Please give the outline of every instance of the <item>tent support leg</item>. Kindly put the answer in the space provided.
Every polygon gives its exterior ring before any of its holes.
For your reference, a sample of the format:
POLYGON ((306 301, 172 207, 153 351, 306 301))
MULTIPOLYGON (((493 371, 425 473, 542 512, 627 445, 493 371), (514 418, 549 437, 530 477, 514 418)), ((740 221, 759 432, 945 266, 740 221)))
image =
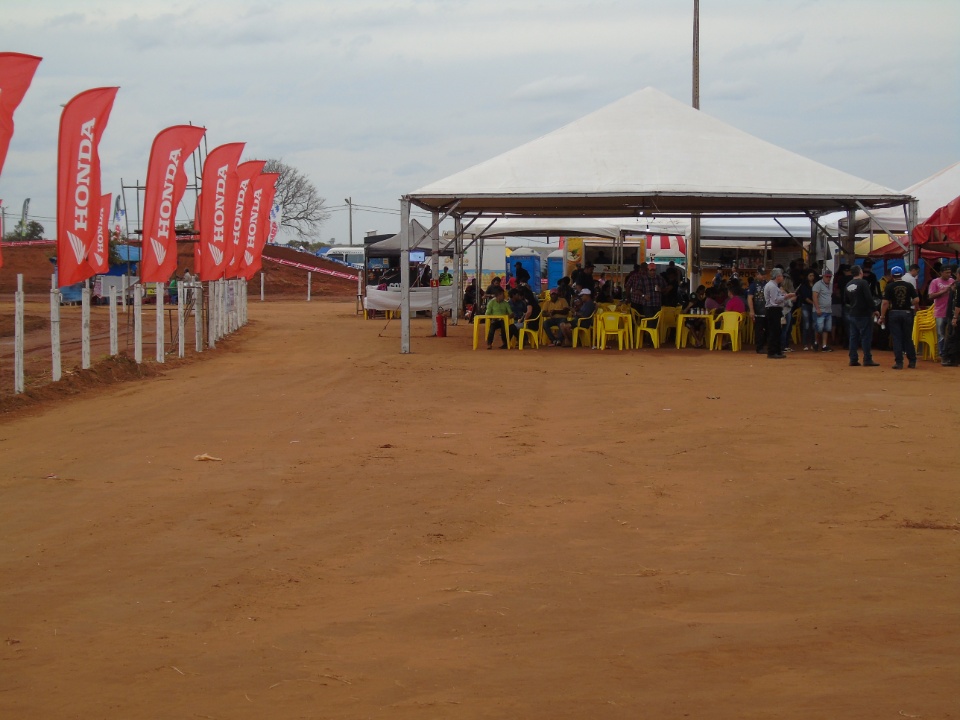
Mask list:
POLYGON ((401 294, 400 301, 401 323, 401 354, 407 354, 411 353, 410 344, 410 248, 410 201, 409 196, 404 196, 401 201, 400 262, 400 274, 401 294))

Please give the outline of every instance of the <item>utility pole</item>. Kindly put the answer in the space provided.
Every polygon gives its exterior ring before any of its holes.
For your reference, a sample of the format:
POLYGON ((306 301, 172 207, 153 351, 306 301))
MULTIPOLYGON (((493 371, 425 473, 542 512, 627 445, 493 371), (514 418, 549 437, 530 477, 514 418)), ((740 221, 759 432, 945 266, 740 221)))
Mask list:
POLYGON ((699 85, 700 83, 699 74, 699 0, 694 0, 693 40, 692 99, 692 104, 695 109, 700 109, 699 85))
POLYGON ((352 198, 346 198, 345 201, 348 207, 349 215, 349 245, 352 246, 353 244, 352 221, 352 198))

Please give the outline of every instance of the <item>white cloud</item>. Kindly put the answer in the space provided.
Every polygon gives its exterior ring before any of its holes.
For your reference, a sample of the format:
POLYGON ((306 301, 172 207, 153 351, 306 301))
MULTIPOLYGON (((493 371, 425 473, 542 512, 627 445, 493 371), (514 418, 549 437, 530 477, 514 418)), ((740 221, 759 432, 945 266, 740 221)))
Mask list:
MULTIPOLYGON (((209 147, 236 140, 247 141, 247 157, 282 157, 308 174, 333 205, 349 195, 363 205, 396 207, 398 196, 526 142, 648 84, 683 100, 690 98, 691 3, 662 0, 551 0, 550 4, 532 0, 203 0, 85 0, 7 0, 0 35, 4 49, 35 53, 46 58, 15 119, 17 128, 0 182, 0 197, 13 206, 29 195, 36 213, 53 216, 59 105, 87 87, 116 84, 122 86, 102 146, 105 190, 144 177, 152 137, 166 125, 188 121, 207 126, 209 147)), ((848 172, 899 189, 958 159, 960 150, 954 119, 960 115, 960 48, 954 38, 960 22, 960 3, 931 0, 729 0, 701 4, 701 105, 704 111, 758 136, 848 172)), ((385 232, 397 229, 395 214, 375 214, 356 222, 385 232)), ((346 213, 336 212, 323 236, 346 237, 346 213)))

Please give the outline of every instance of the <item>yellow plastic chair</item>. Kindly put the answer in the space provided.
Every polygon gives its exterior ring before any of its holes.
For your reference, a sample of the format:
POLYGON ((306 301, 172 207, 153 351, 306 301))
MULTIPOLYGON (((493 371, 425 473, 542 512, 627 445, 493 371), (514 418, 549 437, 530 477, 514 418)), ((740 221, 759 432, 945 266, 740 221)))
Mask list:
POLYGON ((621 324, 622 317, 619 313, 613 312, 605 312, 600 314, 598 321, 597 336, 597 344, 601 350, 605 349, 608 337, 613 336, 617 337, 619 350, 623 351, 625 342, 628 342, 626 336, 628 331, 621 324))
POLYGON ((676 332, 676 319, 682 308, 678 306, 663 306, 660 312, 661 320, 658 325, 659 333, 659 340, 660 344, 666 344, 668 337, 671 330, 676 332))
POLYGON ((644 335, 648 335, 654 348, 660 348, 660 332, 659 327, 662 310, 651 317, 641 318, 636 324, 636 330, 635 347, 638 349, 642 348, 644 335))
POLYGON ((919 354, 922 348, 922 357, 926 360, 938 361, 940 359, 938 348, 938 337, 936 329, 936 322, 932 314, 932 308, 930 313, 922 316, 919 312, 915 318, 913 335, 916 348, 919 354))
POLYGON ((799 307, 793 311, 793 324, 791 330, 791 339, 794 345, 799 345, 801 341, 802 329, 802 312, 799 307))
POLYGON ((741 350, 740 339, 740 325, 742 318, 742 313, 729 311, 720 313, 714 322, 708 323, 708 350, 712 351, 724 335, 730 338, 732 352, 741 350))
POLYGON ((535 317, 524 321, 523 326, 519 331, 519 341, 518 339, 519 350, 523 351, 524 345, 524 338, 528 336, 530 346, 539 349, 540 345, 540 338, 542 333, 543 317, 542 312, 535 317))
POLYGON ((912 339, 916 348, 919 349, 920 335, 920 331, 921 327, 931 323, 935 326, 935 321, 933 318, 933 305, 929 307, 919 311, 915 314, 912 335, 912 339))
POLYGON ((592 348, 594 337, 594 326, 584 327, 580 324, 587 320, 594 320, 593 326, 597 317, 595 315, 590 318, 580 318, 575 320, 572 329, 572 347, 577 348, 579 338, 584 337, 587 344, 592 348))

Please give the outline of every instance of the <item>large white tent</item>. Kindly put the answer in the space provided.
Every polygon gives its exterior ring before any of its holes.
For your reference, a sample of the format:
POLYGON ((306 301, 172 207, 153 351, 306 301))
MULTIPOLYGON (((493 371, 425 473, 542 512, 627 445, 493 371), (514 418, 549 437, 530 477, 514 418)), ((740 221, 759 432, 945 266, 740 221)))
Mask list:
MULTIPOLYGON (((960 196, 960 162, 957 162, 914 184, 904 190, 903 194, 915 197, 917 202, 916 224, 926 221, 938 209, 960 196)), ((907 232, 907 222, 901 207, 875 209, 871 213, 873 217, 872 222, 864 211, 856 212, 856 230, 862 234, 871 230, 884 233, 889 232, 902 234, 907 232)), ((827 229, 844 229, 846 225, 845 213, 829 218, 827 229)))
MULTIPOLYGON (((432 212, 437 226, 441 216, 454 216, 460 230, 464 221, 511 216, 616 218, 746 214, 818 216, 827 212, 904 205, 911 197, 823 165, 745 133, 652 88, 641 90, 529 143, 412 192, 401 200, 401 233, 404 248, 410 240, 409 216, 411 203, 432 212)), ((409 352, 409 312, 402 313, 401 352, 409 352)))

